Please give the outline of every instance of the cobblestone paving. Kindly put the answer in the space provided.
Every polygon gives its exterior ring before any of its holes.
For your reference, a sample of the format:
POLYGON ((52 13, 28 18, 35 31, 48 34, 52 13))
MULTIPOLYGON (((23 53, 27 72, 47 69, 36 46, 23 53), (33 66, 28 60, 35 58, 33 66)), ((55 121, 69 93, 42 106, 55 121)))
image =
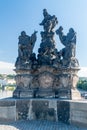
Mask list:
POLYGON ((68 125, 61 123, 54 122, 48 121, 18 121, 14 122, 2 123, 0 123, 0 130, 87 130, 87 128, 81 128, 74 126, 68 125))

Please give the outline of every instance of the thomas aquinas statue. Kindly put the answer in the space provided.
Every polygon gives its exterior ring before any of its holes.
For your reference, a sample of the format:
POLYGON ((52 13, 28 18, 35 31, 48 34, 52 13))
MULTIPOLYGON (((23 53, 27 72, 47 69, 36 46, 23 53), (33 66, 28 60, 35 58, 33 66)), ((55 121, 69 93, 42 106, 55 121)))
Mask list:
POLYGON ((36 30, 31 36, 26 35, 26 32, 24 31, 22 31, 20 37, 19 35, 18 49, 19 57, 23 57, 27 58, 28 57, 29 58, 32 53, 34 46, 34 45, 36 41, 36 32, 37 34, 36 30))
POLYGON ((33 65, 35 61, 36 63, 36 56, 34 52, 33 54, 33 49, 37 38, 36 35, 37 31, 33 31, 35 32, 30 36, 27 35, 25 31, 22 31, 21 34, 18 39, 19 39, 18 46, 18 56, 16 61, 15 66, 19 68, 25 68, 27 64, 28 64, 30 67, 32 63, 33 65))

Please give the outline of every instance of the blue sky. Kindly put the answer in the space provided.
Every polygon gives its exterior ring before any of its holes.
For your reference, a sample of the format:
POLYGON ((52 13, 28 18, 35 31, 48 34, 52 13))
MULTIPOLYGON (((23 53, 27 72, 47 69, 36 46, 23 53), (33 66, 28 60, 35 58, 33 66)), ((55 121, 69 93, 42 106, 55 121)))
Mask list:
MULTIPOLYGON (((57 16, 59 22, 56 28, 55 29, 62 25, 64 29, 64 33, 66 34, 71 26, 72 26, 77 33, 77 37, 76 56, 79 61, 80 65, 80 66, 84 66, 87 67, 87 60, 86 56, 87 48, 87 6, 87 0, 0 0, 0 61, 15 63, 17 57, 18 49, 18 38, 20 34, 21 31, 25 30, 28 35, 30 35, 32 34, 34 30, 38 30, 38 32, 37 36, 38 36, 36 44, 34 50, 36 53, 40 43, 40 31, 44 29, 38 24, 42 21, 43 17, 43 9, 46 8, 51 15, 56 15, 56 18, 57 16)), ((60 50, 62 46, 58 38, 58 36, 56 36, 56 43, 58 50, 60 50)))

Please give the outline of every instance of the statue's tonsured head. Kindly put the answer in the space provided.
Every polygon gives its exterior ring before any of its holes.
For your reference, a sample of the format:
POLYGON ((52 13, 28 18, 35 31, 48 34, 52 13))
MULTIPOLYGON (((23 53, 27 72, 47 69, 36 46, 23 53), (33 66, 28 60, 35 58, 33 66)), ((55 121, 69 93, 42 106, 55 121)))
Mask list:
POLYGON ((62 31, 63 29, 62 25, 61 27, 60 25, 59 30, 62 31))
POLYGON ((46 16, 48 15, 47 9, 43 9, 43 15, 46 16))
POLYGON ((25 30, 24 32, 23 30, 21 33, 21 36, 25 36, 26 34, 25 30))
POLYGON ((72 27, 71 29, 70 27, 69 32, 74 33, 74 29, 72 27))

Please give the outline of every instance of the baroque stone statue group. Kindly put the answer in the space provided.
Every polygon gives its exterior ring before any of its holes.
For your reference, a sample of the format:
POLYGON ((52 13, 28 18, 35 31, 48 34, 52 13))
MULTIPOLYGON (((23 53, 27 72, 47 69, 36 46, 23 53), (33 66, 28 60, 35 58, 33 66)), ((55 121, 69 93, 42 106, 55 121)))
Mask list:
POLYGON ((43 31, 40 32, 41 36, 41 41, 37 56, 36 55, 33 51, 37 37, 37 31, 33 31, 35 32, 30 36, 27 35, 25 31, 22 31, 20 37, 19 35, 18 50, 18 56, 15 64, 16 68, 15 70, 17 74, 16 77, 16 81, 17 87, 13 95, 15 97, 56 97, 58 98, 62 96, 62 95, 68 97, 70 100, 72 91, 70 90, 76 90, 76 84, 78 80, 78 76, 76 74, 78 71, 79 64, 77 59, 76 58, 76 33, 73 28, 70 28, 68 33, 65 35, 63 32, 63 28, 61 25, 56 31, 55 28, 58 23, 57 17, 54 15, 50 15, 45 8, 44 10, 43 8, 43 17, 44 17, 39 26, 43 26, 43 31), (61 43, 64 47, 63 49, 59 50, 56 48, 56 44, 61 44, 56 41, 56 43, 54 38, 56 34, 59 38, 61 43))
POLYGON ((70 28, 68 33, 66 34, 68 35, 64 35, 63 31, 63 27, 61 25, 55 32, 54 29, 55 27, 58 23, 57 17, 55 15, 51 16, 50 13, 49 15, 46 9, 45 10, 44 8, 43 13, 44 18, 40 24, 42 26, 43 26, 44 31, 41 31, 41 39, 40 48, 38 50, 38 54, 36 59, 36 53, 33 53, 33 49, 37 38, 36 33, 38 32, 36 31, 30 36, 26 35, 26 32, 24 31, 22 31, 20 37, 19 35, 18 50, 18 57, 16 63, 16 67, 19 68, 25 68, 25 67, 29 68, 33 68, 33 67, 37 68, 38 66, 45 65, 51 65, 58 68, 59 67, 78 67, 78 61, 75 57, 76 53, 76 33, 73 28, 70 28), (59 52, 55 46, 55 41, 54 39, 55 33, 58 35, 61 42, 64 46, 65 47, 61 50, 59 52))

